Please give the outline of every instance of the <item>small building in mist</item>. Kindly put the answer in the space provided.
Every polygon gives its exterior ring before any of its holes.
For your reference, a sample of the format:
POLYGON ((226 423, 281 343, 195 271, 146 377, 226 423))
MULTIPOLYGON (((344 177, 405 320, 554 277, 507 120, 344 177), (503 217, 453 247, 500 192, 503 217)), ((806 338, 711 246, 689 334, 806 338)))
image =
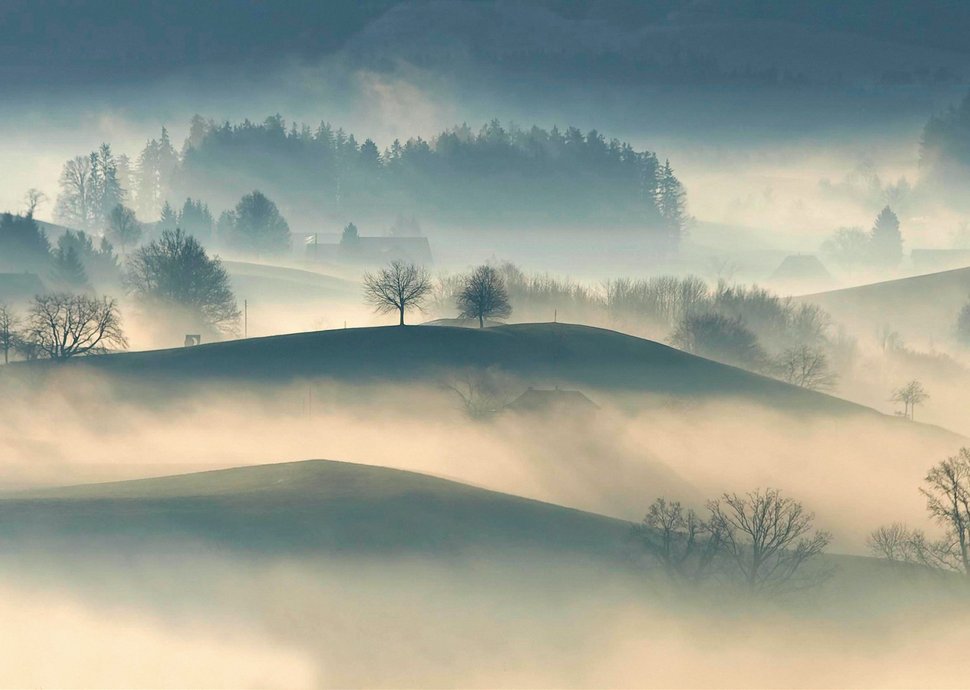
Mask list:
POLYGON ((788 255, 766 281, 774 289, 780 292, 793 294, 818 292, 832 289, 838 286, 835 280, 817 256, 810 254, 788 255))
POLYGON ((544 413, 580 417, 588 417, 593 415, 600 407, 579 390, 565 390, 558 387, 551 389, 539 389, 531 387, 505 407, 509 411, 523 413, 544 413))

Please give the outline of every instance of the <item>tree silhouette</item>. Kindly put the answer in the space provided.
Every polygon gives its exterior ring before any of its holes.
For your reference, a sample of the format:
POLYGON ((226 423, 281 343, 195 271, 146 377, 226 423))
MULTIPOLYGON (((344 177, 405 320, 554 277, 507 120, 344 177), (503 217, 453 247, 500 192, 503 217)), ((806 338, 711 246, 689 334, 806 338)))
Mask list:
POLYGON ((290 242, 290 231, 287 223, 280 213, 275 203, 258 191, 254 191, 242 197, 234 209, 233 224, 229 239, 233 247, 258 254, 278 254, 287 250, 290 242))
POLYGON ((688 314, 678 325, 671 337, 671 341, 675 346, 694 354, 754 370, 763 369, 766 363, 766 355, 759 343, 756 335, 737 317, 728 317, 718 313, 709 313, 688 314))
POLYGON ((781 590, 813 583, 813 578, 803 579, 800 572, 806 563, 823 552, 831 538, 828 532, 813 530, 814 515, 806 511, 800 503, 784 496, 776 489, 752 491, 744 495, 726 493, 708 504, 712 521, 720 532, 729 555, 741 573, 744 582, 753 591, 781 590))
POLYGON ((837 378, 835 374, 830 371, 827 356, 820 348, 803 345, 787 349, 780 355, 777 361, 777 365, 780 375, 785 381, 794 385, 812 390, 828 389, 835 385, 837 378))
POLYGON ((872 257, 876 263, 886 266, 897 266, 902 259, 902 239, 898 217, 887 205, 877 217, 871 233, 872 257))
POLYGON ((15 349, 18 341, 18 329, 20 325, 20 321, 14 312, 6 304, 0 304, 0 349, 3 352, 4 364, 9 363, 9 356, 11 351, 15 349))
POLYGON ((49 261, 50 243, 46 235, 31 216, 22 216, 3 212, 0 216, 0 269, 22 271, 28 270, 38 271, 46 267, 49 261))
POLYGON ((82 355, 103 353, 110 349, 123 349, 127 347, 127 341, 122 330, 116 301, 106 297, 101 298, 85 295, 73 295, 64 293, 35 296, 28 312, 24 341, 52 359, 63 360, 82 355))
POLYGON ((111 211, 108 220, 107 236, 120 246, 123 255, 127 255, 127 248, 137 244, 142 235, 142 228, 135 215, 133 210, 118 203, 111 211))
POLYGON ((508 293, 502 278, 494 268, 487 265, 482 265, 465 278, 463 286, 456 299, 457 307, 460 311, 459 318, 472 319, 477 319, 480 327, 484 327, 486 319, 497 318, 504 319, 510 315, 512 311, 508 293))
POLYGON ((421 307, 430 294, 432 289, 430 277, 426 269, 399 261, 394 261, 387 267, 381 269, 375 274, 364 274, 364 285, 365 300, 379 312, 384 313, 397 311, 399 315, 399 325, 405 326, 405 314, 408 309, 421 307))
POLYGON ((914 419, 915 407, 930 398, 920 381, 914 379, 902 387, 894 391, 891 400, 894 402, 902 402, 904 405, 904 416, 910 419, 914 419))
POLYGON ((230 279, 218 258, 209 258, 204 249, 194 238, 177 229, 163 232, 160 238, 138 249, 129 260, 124 282, 132 295, 148 309, 164 309, 178 312, 185 316, 192 327, 208 329, 215 333, 232 334, 237 332, 240 313, 230 286, 230 279))

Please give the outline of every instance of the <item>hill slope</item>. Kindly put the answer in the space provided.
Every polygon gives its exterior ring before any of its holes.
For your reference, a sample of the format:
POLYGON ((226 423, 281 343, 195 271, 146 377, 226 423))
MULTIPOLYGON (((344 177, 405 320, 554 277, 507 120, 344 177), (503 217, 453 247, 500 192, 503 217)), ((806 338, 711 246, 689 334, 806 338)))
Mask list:
MULTIPOLYGON (((128 376, 159 385, 209 380, 227 380, 258 383, 282 383, 303 378, 322 378, 356 383, 395 381, 438 383, 442 374, 472 368, 495 367, 537 385, 566 384, 620 393, 648 393, 661 395, 750 398, 763 403, 838 413, 867 410, 857 405, 685 353, 659 343, 603 329, 577 325, 545 323, 511 325, 487 329, 390 327, 343 329, 239 340, 188 348, 114 354, 70 361, 69 366, 128 376)), ((16 365, 21 372, 48 366, 42 363, 31 366, 16 365)))
POLYGON ((218 470, 166 477, 32 491, 0 496, 0 519, 5 543, 32 545, 67 542, 111 547, 180 541, 209 543, 244 552, 331 552, 392 554, 406 552, 443 555, 500 548, 553 550, 603 556, 618 553, 629 526, 622 521, 420 474, 387 468, 320 460, 218 470))
POLYGON ((951 270, 842 289, 800 296, 797 301, 819 304, 836 319, 852 327, 867 329, 871 332, 888 325, 906 335, 911 334, 915 337, 951 337, 960 310, 970 296, 970 267, 951 270))

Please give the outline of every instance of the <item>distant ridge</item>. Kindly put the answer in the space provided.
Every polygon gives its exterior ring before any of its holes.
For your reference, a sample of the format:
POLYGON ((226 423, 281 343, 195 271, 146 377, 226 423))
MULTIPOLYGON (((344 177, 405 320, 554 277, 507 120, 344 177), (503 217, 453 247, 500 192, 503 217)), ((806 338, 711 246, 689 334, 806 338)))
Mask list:
POLYGON ((62 366, 41 362, 12 365, 11 371, 27 372, 86 369, 130 377, 159 386, 218 380, 266 384, 313 378, 358 383, 385 381, 439 383, 443 374, 473 368, 495 367, 536 385, 567 385, 618 392, 643 393, 704 398, 744 398, 760 403, 836 414, 874 411, 838 398, 801 388, 677 350, 660 343, 594 327, 556 323, 538 323, 475 329, 448 327, 384 327, 340 329, 221 342, 190 348, 112 354, 73 360, 62 366))
POLYGON ((970 300, 970 266, 943 271, 852 287, 797 296, 797 301, 819 304, 838 321, 855 322, 872 331, 887 326, 920 337, 932 336, 951 338, 960 309, 970 300))
POLYGON ((147 542, 215 543, 234 550, 257 552, 337 552, 388 556, 403 552, 445 555, 496 549, 529 549, 612 557, 619 556, 630 526, 626 522, 565 507, 483 489, 414 472, 337 461, 311 460, 226 469, 156 478, 38 490, 0 496, 0 514, 5 544, 66 541, 76 547, 125 548, 147 542))

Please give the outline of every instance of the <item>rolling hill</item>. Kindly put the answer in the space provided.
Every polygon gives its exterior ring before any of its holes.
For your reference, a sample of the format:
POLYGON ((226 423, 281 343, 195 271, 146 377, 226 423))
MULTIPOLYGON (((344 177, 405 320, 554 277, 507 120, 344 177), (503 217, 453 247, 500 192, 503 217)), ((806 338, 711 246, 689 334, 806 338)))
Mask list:
POLYGON ((357 284, 335 277, 312 271, 246 262, 223 260, 223 264, 230 276, 234 291, 242 297, 250 295, 258 295, 264 300, 274 302, 301 303, 310 301, 331 300, 343 298, 359 299, 360 288, 357 284))
POLYGON ((0 496, 0 522, 5 545, 81 544, 111 548, 151 543, 204 543, 239 552, 300 554, 326 552, 391 555, 407 553, 443 556, 500 549, 580 552, 586 556, 617 557, 629 530, 627 522, 406 471, 332 461, 314 460, 219 470, 173 476, 21 492, 0 496))
POLYGON ((970 297, 970 267, 968 267, 836 290, 799 296, 798 301, 819 304, 837 320, 850 327, 868 331, 869 336, 886 326, 899 331, 904 337, 925 338, 951 338, 958 314, 970 297))
POLYGON ((445 373, 494 367, 534 385, 567 385, 616 393, 642 393, 710 399, 737 398, 794 409, 838 414, 873 411, 849 402, 698 357, 652 341, 604 329, 568 324, 515 324, 482 330, 450 327, 385 327, 341 329, 230 341, 187 348, 113 354, 72 360, 62 367, 45 362, 11 365, 11 372, 32 373, 83 369, 122 376, 129 382, 140 381, 161 388, 165 386, 182 387, 186 382, 229 381, 236 383, 277 384, 312 378, 359 384, 386 381, 436 384, 445 373))

